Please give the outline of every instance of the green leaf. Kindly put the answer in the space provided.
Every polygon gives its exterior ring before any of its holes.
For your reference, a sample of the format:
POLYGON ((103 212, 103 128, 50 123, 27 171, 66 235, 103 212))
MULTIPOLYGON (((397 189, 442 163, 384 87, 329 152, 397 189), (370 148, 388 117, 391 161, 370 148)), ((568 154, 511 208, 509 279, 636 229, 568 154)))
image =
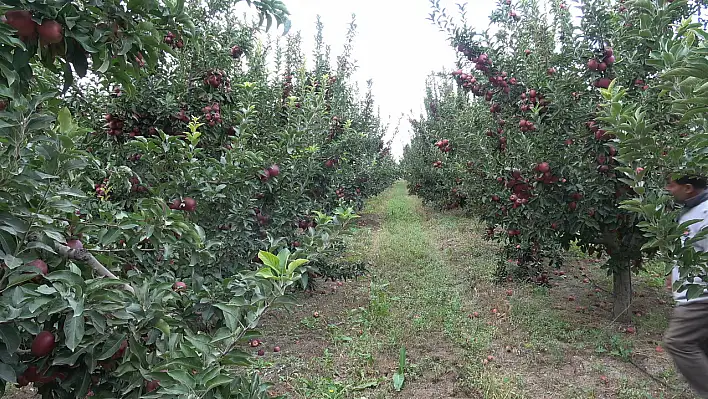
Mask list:
POLYGON ((109 68, 111 63, 111 57, 108 56, 104 54, 100 54, 103 58, 101 65, 98 69, 97 71, 102 74, 106 72, 109 68))
POLYGON ((267 267, 262 267, 264 268, 259 269, 256 275, 263 278, 270 279, 276 278, 276 277, 273 273, 272 269, 271 269, 267 267))
POLYGON ((241 366, 249 366, 251 363, 251 355, 243 351, 239 350, 233 350, 226 355, 222 359, 222 365, 241 366))
POLYGON ((121 230, 119 229, 112 229, 100 239, 100 243, 105 245, 114 243, 121 234, 121 230))
POLYGON ((71 131, 73 128, 72 116, 71 113, 67 107, 62 107, 57 116, 57 120, 59 124, 59 129, 60 133, 65 134, 71 131))
POLYGON ((126 284, 126 282, 122 280, 118 279, 108 278, 96 278, 98 279, 86 280, 86 289, 87 293, 93 291, 105 288, 111 286, 121 286, 126 284))
POLYGON ((13 256, 9 254, 5 254, 4 258, 3 259, 5 264, 11 269, 15 269, 23 265, 23 264, 22 260, 13 256))
POLYGON ((401 347, 399 354, 399 370, 402 374, 404 372, 405 368, 406 355, 406 351, 405 347, 401 347))
POLYGON ((56 231, 50 230, 43 230, 44 234, 51 239, 57 242, 64 244, 66 243, 66 241, 63 235, 56 231))
POLYGON ((224 316, 224 320, 229 330, 233 332, 237 331, 239 324, 241 309, 237 306, 225 304, 215 304, 214 306, 221 310, 224 316))
POLYGON ((19 347, 21 343, 21 338, 17 329, 14 325, 6 324, 0 324, 0 341, 4 343, 8 351, 12 353, 16 351, 19 347))
POLYGON ((401 388, 402 390, 405 379, 404 375, 399 373, 395 373, 393 376, 393 381, 394 389, 397 391, 401 391, 401 388))
POLYGON ((706 287, 702 285, 698 284, 692 284, 688 286, 688 287, 686 295, 688 300, 693 299, 698 297, 702 294, 706 287))
POLYGON ((84 281, 80 276, 70 271, 62 270, 58 270, 60 271, 55 271, 50 273, 45 276, 50 282, 61 281, 66 283, 69 285, 76 285, 83 286, 84 281))
POLYGON ((27 244, 27 248, 32 249, 40 249, 48 252, 54 254, 56 254, 55 250, 51 247, 44 243, 40 241, 32 241, 27 244))
POLYGON ((232 380, 233 382, 233 378, 228 376, 222 375, 221 374, 209 380, 204 384, 206 388, 207 391, 219 386, 231 383, 232 380))
POLYGON ((309 262, 309 260, 305 259, 297 259, 293 261, 292 261, 288 267, 287 271, 289 275, 290 274, 294 273, 299 267, 309 262))
POLYGON ((53 365, 74 365, 80 357, 86 353, 86 349, 83 348, 69 355, 60 355, 54 358, 52 362, 53 365))
POLYGON ((121 335, 120 337, 111 344, 106 343, 103 347, 103 352, 95 358, 97 360, 104 360, 116 354, 116 353, 125 339, 125 335, 121 335))
POLYGON ((82 316, 74 317, 72 313, 66 315, 64 327, 65 341, 66 346, 72 351, 75 351, 78 346, 81 342, 84 336, 85 332, 84 318, 82 316))
POLYGON ((14 369, 8 365, 4 363, 0 362, 0 380, 2 380, 11 383, 16 383, 16 375, 14 369))
POLYGON ((259 251, 258 257, 264 264, 265 265, 270 267, 278 271, 279 259, 276 255, 265 251, 259 251))
POLYGON ((167 373, 168 375, 178 381, 183 385, 188 387, 192 389, 196 386, 196 382, 192 376, 188 373, 182 370, 169 370, 167 373))
POLYGON ((169 336, 170 334, 170 327, 168 323, 163 319, 159 319, 155 324, 155 328, 156 328, 162 332, 165 336, 169 336))

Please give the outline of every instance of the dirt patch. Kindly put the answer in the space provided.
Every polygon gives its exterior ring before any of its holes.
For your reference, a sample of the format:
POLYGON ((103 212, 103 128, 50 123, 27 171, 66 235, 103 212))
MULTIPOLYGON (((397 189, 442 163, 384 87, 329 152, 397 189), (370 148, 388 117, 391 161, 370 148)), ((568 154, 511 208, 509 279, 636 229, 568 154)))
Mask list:
POLYGON ((381 224, 381 216, 374 214, 362 214, 356 221, 357 226, 362 227, 368 227, 374 229, 378 229, 381 224))
MULTIPOLYGON (((277 394, 293 394, 292 380, 306 376, 311 373, 316 375, 322 372, 319 363, 326 355, 326 351, 333 351, 333 340, 339 339, 345 342, 353 335, 361 333, 355 330, 349 330, 347 323, 350 313, 367 304, 368 300, 367 289, 369 282, 367 277, 346 282, 317 281, 318 292, 298 293, 296 299, 298 305, 289 311, 282 309, 274 310, 263 316, 259 330, 262 334, 262 345, 268 348, 278 345, 281 349, 280 353, 266 353, 265 360, 272 362, 272 366, 261 371, 266 380, 275 384, 273 392, 277 394)), ((347 378, 349 358, 345 355, 338 353, 334 366, 338 377, 347 378)))
POLYGON ((2 397, 6 399, 37 399, 40 397, 34 388, 28 386, 20 388, 17 388, 11 385, 13 384, 8 384, 7 388, 7 392, 2 397))
MULTIPOLYGON (((532 335, 529 341, 529 331, 534 328, 528 326, 533 320, 523 322, 516 321, 514 306, 521 307, 520 313, 530 308, 524 304, 525 298, 509 298, 511 317, 508 321, 507 341, 531 343, 530 348, 522 352, 520 357, 508 365, 518 373, 527 373, 525 380, 535 382, 526 386, 526 392, 534 398, 553 398, 553 388, 564 387, 567 392, 585 393, 590 391, 597 398, 614 398, 623 390, 642 390, 656 397, 692 398, 692 396, 681 396, 674 387, 679 383, 675 378, 664 382, 668 385, 657 383, 650 376, 663 380, 661 376, 672 368, 671 360, 660 346, 663 330, 653 329, 651 325, 643 329, 641 317, 647 315, 650 305, 654 306, 653 315, 666 313, 665 300, 644 296, 636 298, 635 308, 637 312, 632 323, 623 325, 612 322, 612 296, 605 291, 597 292, 595 288, 579 279, 572 276, 549 291, 547 296, 538 302, 548 304, 550 308, 547 323, 554 323, 546 329, 548 335, 546 339, 532 335), (516 322, 525 325, 519 328, 510 327, 516 322), (556 369, 549 373, 549 369, 556 369)), ((516 287, 514 295, 532 295, 533 287, 516 287)), ((539 330, 536 334, 541 335, 545 331, 539 330)))

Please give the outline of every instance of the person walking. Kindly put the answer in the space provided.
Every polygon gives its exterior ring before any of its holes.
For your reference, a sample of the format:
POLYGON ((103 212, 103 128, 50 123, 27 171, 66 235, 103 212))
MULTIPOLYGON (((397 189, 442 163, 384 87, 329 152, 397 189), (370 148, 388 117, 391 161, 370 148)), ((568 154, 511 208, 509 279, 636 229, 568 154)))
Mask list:
MULTIPOLYGON (((696 278, 692 282, 706 285, 704 292, 696 298, 687 299, 686 291, 680 292, 673 290, 673 297, 676 303, 664 339, 664 345, 671 356, 678 370, 684 377, 692 388, 701 398, 708 399, 708 282, 696 278)), ((680 223, 696 219, 701 220, 688 227, 686 238, 694 237, 701 230, 708 227, 708 196, 707 181, 706 177, 684 176, 675 180, 671 178, 665 188, 677 202, 684 205, 678 221, 680 223)), ((670 287, 680 278, 678 267, 674 267, 666 283, 670 287)), ((708 251, 708 236, 693 245, 696 251, 708 251)))

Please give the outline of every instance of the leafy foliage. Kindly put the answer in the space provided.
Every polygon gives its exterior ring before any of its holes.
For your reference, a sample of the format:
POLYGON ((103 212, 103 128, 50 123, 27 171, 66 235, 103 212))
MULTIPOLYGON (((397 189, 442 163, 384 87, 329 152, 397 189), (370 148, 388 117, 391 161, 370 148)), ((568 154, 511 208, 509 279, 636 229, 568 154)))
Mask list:
POLYGON ((700 5, 684 1, 607 1, 585 0, 578 3, 583 17, 574 20, 566 2, 552 2, 546 15, 537 2, 500 1, 490 17, 492 30, 469 27, 464 18, 468 10, 460 5, 461 22, 457 22, 435 1, 430 19, 446 32, 459 55, 458 70, 429 78, 426 115, 413 122, 416 135, 406 151, 403 164, 412 191, 431 203, 450 208, 463 207, 488 223, 487 237, 507 243, 500 258, 500 278, 514 272, 542 285, 548 281, 543 262, 558 266, 562 261, 561 253, 574 242, 588 254, 607 259, 602 266, 614 276, 615 318, 628 317, 631 298, 631 271, 641 270, 644 255, 656 255, 657 246, 647 245, 646 225, 638 224, 643 216, 619 205, 642 196, 642 191, 626 174, 629 170, 634 177, 635 168, 625 167, 627 153, 647 155, 653 151, 657 160, 663 151, 680 153, 683 139, 675 127, 681 118, 676 112, 678 105, 693 106, 682 99, 672 106, 658 97, 664 88, 657 77, 664 67, 657 60, 680 58, 681 51, 673 46, 674 55, 657 56, 658 45, 674 35, 671 25, 698 12, 700 5), (654 115, 650 123, 638 123, 640 138, 629 147, 605 116, 603 92, 613 81, 626 87, 623 98, 607 108, 614 113, 619 106, 627 106, 627 116, 640 106, 646 115, 654 115))
POLYGON ((0 25, 0 160, 0 380, 22 386, 32 383, 46 398, 124 397, 266 398, 268 385, 243 371, 251 360, 243 345, 257 334, 258 319, 271 307, 292 305, 289 293, 308 284, 310 273, 347 276, 336 262, 343 248, 343 241, 365 198, 383 190, 397 177, 397 170, 382 140, 384 128, 373 111, 371 95, 360 103, 347 80, 349 74, 330 70, 328 57, 322 55, 313 73, 298 57, 299 36, 289 36, 289 46, 276 48, 276 58, 290 61, 277 64, 277 78, 266 67, 267 48, 255 36, 260 24, 289 27, 288 12, 280 1, 246 1, 257 9, 261 23, 249 24, 232 16, 234 2, 154 2, 48 5, 20 2, 4 2, 5 22, 0 25))

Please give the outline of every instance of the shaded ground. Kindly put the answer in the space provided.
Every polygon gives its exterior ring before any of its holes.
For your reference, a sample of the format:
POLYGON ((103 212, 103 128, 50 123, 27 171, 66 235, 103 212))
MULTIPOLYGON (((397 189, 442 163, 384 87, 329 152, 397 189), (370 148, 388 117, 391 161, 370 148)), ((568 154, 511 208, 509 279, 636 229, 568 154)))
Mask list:
POLYGON ((21 388, 17 388, 11 384, 7 384, 7 390, 3 398, 12 399, 36 399, 40 397, 37 393, 33 388, 29 386, 21 388))

